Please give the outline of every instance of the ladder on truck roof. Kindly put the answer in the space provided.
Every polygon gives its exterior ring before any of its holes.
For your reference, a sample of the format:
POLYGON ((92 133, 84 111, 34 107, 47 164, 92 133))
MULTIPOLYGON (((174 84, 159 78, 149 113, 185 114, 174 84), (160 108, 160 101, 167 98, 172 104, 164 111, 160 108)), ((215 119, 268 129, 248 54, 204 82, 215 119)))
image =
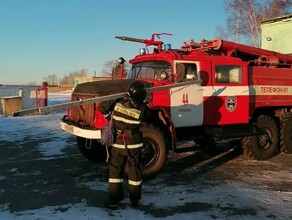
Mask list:
POLYGON ((192 40, 184 42, 181 48, 184 51, 188 51, 188 52, 204 50, 205 51, 211 50, 219 52, 222 55, 232 57, 238 57, 245 56, 246 61, 254 61, 260 65, 264 64, 277 65, 287 65, 292 66, 292 56, 280 53, 259 48, 246 45, 240 44, 234 42, 222 40, 221 38, 216 38, 213 40, 203 40, 199 43, 196 43, 192 40))

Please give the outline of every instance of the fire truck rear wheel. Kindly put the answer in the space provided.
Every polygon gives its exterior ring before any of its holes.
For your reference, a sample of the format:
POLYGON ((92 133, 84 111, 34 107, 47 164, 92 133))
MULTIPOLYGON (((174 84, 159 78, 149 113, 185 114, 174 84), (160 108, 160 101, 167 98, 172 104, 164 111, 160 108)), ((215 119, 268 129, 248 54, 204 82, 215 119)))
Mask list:
POLYGON ((292 152, 292 113, 287 113, 289 114, 284 114, 286 115, 282 118, 281 119, 280 139, 280 148, 281 152, 288 153, 286 154, 291 154, 292 152))
POLYGON ((155 176, 163 167, 167 159, 167 153, 168 151, 166 145, 166 141, 164 137, 163 133, 159 128, 155 127, 152 125, 144 125, 141 129, 141 130, 143 134, 143 140, 144 146, 142 152, 142 167, 143 179, 149 179, 155 176))
POLYGON ((102 162, 106 161, 106 155, 107 157, 105 145, 104 146, 97 141, 96 140, 88 139, 80 137, 77 137, 77 145, 79 150, 83 156, 84 156, 91 161, 96 162, 102 162))
POLYGON ((264 134, 253 136, 243 138, 242 143, 243 153, 247 158, 251 159, 260 160, 264 160, 268 159, 272 157, 278 153, 279 131, 278 126, 274 119, 272 117, 264 115, 262 115, 258 117, 256 124, 258 127, 264 131, 264 134))

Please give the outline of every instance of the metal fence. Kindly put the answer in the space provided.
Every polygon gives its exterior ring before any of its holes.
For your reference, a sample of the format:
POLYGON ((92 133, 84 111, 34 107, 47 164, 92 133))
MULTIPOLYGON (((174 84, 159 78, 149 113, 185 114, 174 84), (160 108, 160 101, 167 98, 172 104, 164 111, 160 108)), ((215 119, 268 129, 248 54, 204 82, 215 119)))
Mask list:
MULTIPOLYGON (((10 85, 6 85, 4 86, 0 86, 0 98, 2 101, 2 98, 8 99, 10 98, 21 97, 22 107, 23 110, 33 108, 47 106, 48 93, 47 88, 48 87, 40 86, 26 86, 10 85)), ((3 113, 3 103, 1 105, 0 112, 1 116, 3 113)))

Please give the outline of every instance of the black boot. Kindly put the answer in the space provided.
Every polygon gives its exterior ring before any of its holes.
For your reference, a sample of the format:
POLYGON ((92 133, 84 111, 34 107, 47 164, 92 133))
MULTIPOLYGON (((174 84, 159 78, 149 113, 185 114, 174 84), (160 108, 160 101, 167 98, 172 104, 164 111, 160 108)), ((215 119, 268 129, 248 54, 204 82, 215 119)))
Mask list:
POLYGON ((117 203, 113 203, 108 201, 106 202, 105 203, 105 207, 112 210, 117 210, 118 206, 118 204, 117 203))
POLYGON ((139 200, 131 200, 132 207, 136 208, 137 207, 139 206, 139 200))

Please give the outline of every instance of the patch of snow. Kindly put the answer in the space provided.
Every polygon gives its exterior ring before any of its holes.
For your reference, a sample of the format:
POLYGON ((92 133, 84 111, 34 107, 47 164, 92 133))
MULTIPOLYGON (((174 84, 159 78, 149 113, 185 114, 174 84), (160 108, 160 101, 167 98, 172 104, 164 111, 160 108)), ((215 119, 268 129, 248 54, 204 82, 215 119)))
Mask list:
MULTIPOLYGON (((195 178, 189 185, 180 185, 170 186, 164 183, 165 179, 157 177, 154 181, 150 181, 143 185, 143 198, 141 202, 142 209, 135 209, 131 208, 126 200, 121 201, 123 208, 115 211, 111 211, 98 207, 94 207, 87 204, 86 200, 76 204, 67 204, 59 206, 49 206, 39 209, 11 213, 9 210, 9 204, 2 204, 0 207, 0 219, 5 219, 9 220, 18 219, 25 220, 38 219, 53 220, 58 219, 67 220, 76 219, 80 220, 111 219, 159 219, 159 217, 155 217, 150 213, 143 210, 143 207, 150 207, 158 214, 166 209, 169 213, 166 217, 162 215, 161 219, 173 220, 180 219, 190 220, 199 219, 218 219, 247 220, 267 219, 267 209, 272 214, 271 219, 275 218, 280 219, 292 219, 292 193, 291 189, 287 191, 272 191, 258 184, 266 182, 275 182, 284 179, 292 181, 292 177, 291 173, 278 171, 280 172, 263 172, 261 176, 244 177, 231 181, 210 186, 203 186, 198 184, 195 178), (252 213, 241 215, 241 214, 229 216, 221 212, 222 209, 227 210, 231 209, 246 210, 252 213), (205 209, 196 210, 195 207, 205 204, 205 209), (185 211, 177 211, 180 208, 185 211)), ((66 112, 65 110, 60 112, 54 113, 47 115, 19 117, 14 118, 10 117, 0 117, 0 141, 23 143, 32 140, 36 140, 40 142, 36 147, 37 151, 43 155, 42 159, 46 160, 64 155, 64 148, 69 146, 66 143, 70 135, 60 130, 59 121, 66 112), (50 133, 49 141, 41 142, 46 138, 45 133, 50 133)), ((70 101, 70 97, 71 93, 53 93, 49 95, 49 105, 70 101)), ((86 186, 93 190, 107 190, 107 182, 90 181, 80 180, 80 186, 86 186)), ((6 176, 0 176, 0 181, 6 180, 6 176)), ((12 168, 10 172, 16 172, 18 168, 12 168)))

